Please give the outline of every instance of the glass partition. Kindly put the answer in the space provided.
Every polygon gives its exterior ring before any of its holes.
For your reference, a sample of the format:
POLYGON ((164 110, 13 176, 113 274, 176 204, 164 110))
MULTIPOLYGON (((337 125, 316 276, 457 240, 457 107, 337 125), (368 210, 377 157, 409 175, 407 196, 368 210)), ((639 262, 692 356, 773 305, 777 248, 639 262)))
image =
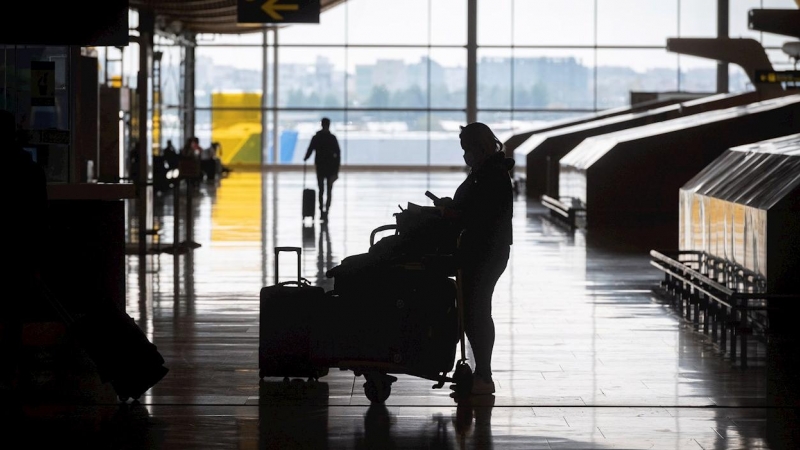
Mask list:
POLYGON ((63 46, 5 46, 0 46, 0 108, 14 113, 17 122, 18 138, 34 160, 44 168, 48 182, 70 182, 70 155, 72 136, 70 93, 70 48, 63 46))

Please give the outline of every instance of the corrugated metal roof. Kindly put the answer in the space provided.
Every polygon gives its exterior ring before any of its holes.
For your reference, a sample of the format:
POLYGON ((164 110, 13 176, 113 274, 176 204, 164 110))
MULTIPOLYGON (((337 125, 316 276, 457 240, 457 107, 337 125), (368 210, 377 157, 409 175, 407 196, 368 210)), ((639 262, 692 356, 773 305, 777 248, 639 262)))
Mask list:
POLYGON ((702 195, 763 210, 769 210, 785 197, 800 188, 800 133, 732 148, 728 150, 684 185, 681 191, 702 195))

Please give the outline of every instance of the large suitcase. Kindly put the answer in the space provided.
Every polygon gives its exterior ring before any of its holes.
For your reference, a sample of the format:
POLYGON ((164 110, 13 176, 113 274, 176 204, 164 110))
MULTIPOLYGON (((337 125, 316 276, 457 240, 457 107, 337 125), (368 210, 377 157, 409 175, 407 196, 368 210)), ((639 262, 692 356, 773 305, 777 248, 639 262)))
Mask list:
POLYGON ((311 362, 310 332, 318 321, 325 298, 325 290, 321 287, 311 286, 309 282, 301 277, 300 257, 301 247, 275 247, 275 285, 263 287, 260 292, 259 355, 259 378, 273 377, 318 379, 328 373, 328 368, 311 362), (295 252, 297 256, 297 280, 279 282, 279 255, 283 252, 295 252))

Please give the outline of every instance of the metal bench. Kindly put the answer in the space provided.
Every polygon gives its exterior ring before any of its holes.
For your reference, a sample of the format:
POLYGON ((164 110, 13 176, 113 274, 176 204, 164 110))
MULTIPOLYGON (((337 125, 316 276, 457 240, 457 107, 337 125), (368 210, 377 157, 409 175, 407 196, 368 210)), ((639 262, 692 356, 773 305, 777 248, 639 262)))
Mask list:
POLYGON ((541 201, 544 206, 549 209, 552 216, 561 220, 572 229, 578 228, 582 224, 585 219, 585 215, 586 211, 585 207, 576 205, 577 202, 571 201, 572 205, 567 204, 561 200, 545 195, 541 195, 541 201))

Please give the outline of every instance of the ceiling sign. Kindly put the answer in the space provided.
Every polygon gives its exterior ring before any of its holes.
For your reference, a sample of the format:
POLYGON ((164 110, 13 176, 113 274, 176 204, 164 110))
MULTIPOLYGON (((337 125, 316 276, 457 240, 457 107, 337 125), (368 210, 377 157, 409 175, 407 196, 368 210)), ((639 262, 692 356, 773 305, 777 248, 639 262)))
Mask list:
POLYGON ((271 24, 294 23, 319 23, 321 7, 320 0, 238 0, 237 7, 237 23, 264 23, 271 24))

